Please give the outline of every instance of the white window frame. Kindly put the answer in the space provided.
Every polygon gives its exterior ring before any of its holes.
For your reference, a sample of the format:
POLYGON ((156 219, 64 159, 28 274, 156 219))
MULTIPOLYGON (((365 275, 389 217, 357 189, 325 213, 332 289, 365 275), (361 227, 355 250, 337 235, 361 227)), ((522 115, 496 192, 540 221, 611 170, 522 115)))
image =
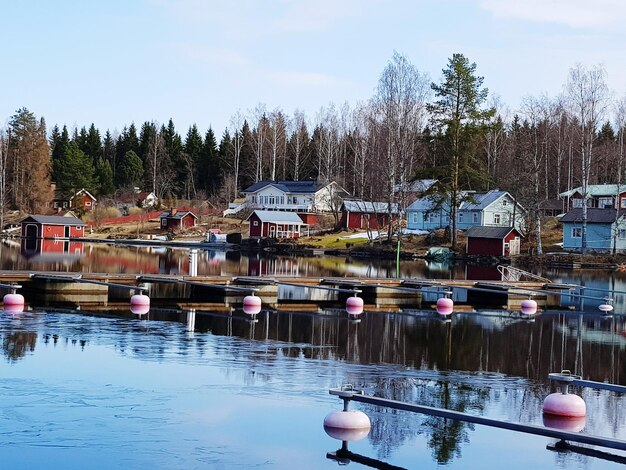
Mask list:
POLYGON ((582 227, 572 227, 571 236, 571 238, 582 238, 582 227))
POLYGON ((477 212, 473 212, 472 215, 472 223, 478 223, 479 221, 479 214, 477 212))
POLYGON ((494 224, 501 224, 501 215, 498 213, 494 213, 493 216, 493 220, 494 224))

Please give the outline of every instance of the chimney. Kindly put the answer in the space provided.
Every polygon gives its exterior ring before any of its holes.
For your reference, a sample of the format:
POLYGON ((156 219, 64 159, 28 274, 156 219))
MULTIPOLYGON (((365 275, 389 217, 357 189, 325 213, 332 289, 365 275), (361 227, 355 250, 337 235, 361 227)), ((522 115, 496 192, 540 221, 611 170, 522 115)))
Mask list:
POLYGON ((170 215, 176 215, 177 211, 177 208, 171 208, 170 211, 170 215))

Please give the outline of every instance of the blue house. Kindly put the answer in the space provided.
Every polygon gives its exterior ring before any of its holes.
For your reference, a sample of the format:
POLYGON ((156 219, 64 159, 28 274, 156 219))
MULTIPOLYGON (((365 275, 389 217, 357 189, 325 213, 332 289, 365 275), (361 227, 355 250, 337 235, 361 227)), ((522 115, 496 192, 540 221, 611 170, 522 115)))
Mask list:
MULTIPOLYGON (((615 209, 587 208, 587 214, 586 249, 590 251, 602 251, 611 252, 614 247, 621 252, 626 251, 626 210, 620 210, 618 215, 615 209)), ((582 208, 576 208, 565 214, 561 219, 563 230, 563 250, 580 251, 582 246, 582 230, 583 212, 582 208)))
MULTIPOLYGON (((514 227, 520 231, 524 231, 526 211, 507 191, 492 190, 487 192, 470 192, 466 191, 461 194, 461 199, 465 199, 460 204, 457 210, 457 229, 464 230, 477 226, 504 227, 514 227)), ((407 228, 414 229, 430 230, 447 227, 450 223, 450 202, 446 201, 438 206, 436 196, 427 196, 417 200, 407 208, 407 228)))

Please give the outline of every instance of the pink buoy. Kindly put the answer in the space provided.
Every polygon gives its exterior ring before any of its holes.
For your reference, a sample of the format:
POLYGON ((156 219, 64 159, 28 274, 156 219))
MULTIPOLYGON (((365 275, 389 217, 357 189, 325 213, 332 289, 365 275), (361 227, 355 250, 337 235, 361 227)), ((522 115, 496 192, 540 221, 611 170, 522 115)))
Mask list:
POLYGON ((251 315, 255 315, 261 312, 262 302, 258 296, 251 295, 244 297, 243 302, 243 309, 244 313, 251 315))
POLYGON ((543 423, 545 427, 547 427, 569 432, 573 432, 573 433, 582 431, 584 429, 586 422, 586 417, 568 417, 545 414, 543 416, 543 423))
POLYGON ((364 302, 362 298, 355 296, 347 298, 346 302, 346 310, 349 315, 359 315, 363 312, 364 302))
POLYGON ((147 305, 131 305, 130 309, 133 314, 139 315, 143 315, 149 312, 151 306, 147 305))
POLYGON ((549 395, 544 399, 543 406, 543 413, 545 414, 563 417, 582 417, 586 416, 586 405, 584 401, 580 396, 573 394, 566 394, 558 392, 549 395))
POLYGON ((446 297, 442 297, 437 300, 436 306, 436 310, 438 314, 446 316, 451 314, 453 312, 454 304, 453 300, 446 297))
POLYGON ((131 306, 136 306, 134 307, 143 306, 149 306, 150 304, 150 297, 142 294, 138 294, 136 295, 131 296, 130 302, 131 306))
POLYGON ((8 293, 3 298, 3 310, 9 313, 19 313, 23 311, 25 302, 24 298, 21 294, 13 293, 8 293))
POLYGON ((358 410, 349 410, 347 411, 335 411, 328 414, 324 420, 324 428, 327 434, 333 438, 348 441, 352 441, 361 439, 369 433, 371 426, 370 418, 364 413, 358 410))
POLYGON ((534 315, 537 311, 537 302, 531 299, 526 299, 528 300, 523 300, 521 303, 521 312, 526 315, 534 315))

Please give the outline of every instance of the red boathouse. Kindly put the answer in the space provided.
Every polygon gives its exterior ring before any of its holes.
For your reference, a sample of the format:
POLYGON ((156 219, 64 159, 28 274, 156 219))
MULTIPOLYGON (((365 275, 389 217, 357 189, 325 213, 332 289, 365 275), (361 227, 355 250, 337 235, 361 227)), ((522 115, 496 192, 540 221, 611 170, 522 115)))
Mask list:
POLYGON ((516 255, 520 253, 520 241, 521 235, 514 227, 474 226, 470 228, 466 233, 467 245, 466 252, 470 255, 505 256, 516 255))
POLYGON ((67 216, 58 216, 30 215, 21 221, 21 236, 27 238, 82 238, 84 235, 85 222, 75 217, 67 216))

